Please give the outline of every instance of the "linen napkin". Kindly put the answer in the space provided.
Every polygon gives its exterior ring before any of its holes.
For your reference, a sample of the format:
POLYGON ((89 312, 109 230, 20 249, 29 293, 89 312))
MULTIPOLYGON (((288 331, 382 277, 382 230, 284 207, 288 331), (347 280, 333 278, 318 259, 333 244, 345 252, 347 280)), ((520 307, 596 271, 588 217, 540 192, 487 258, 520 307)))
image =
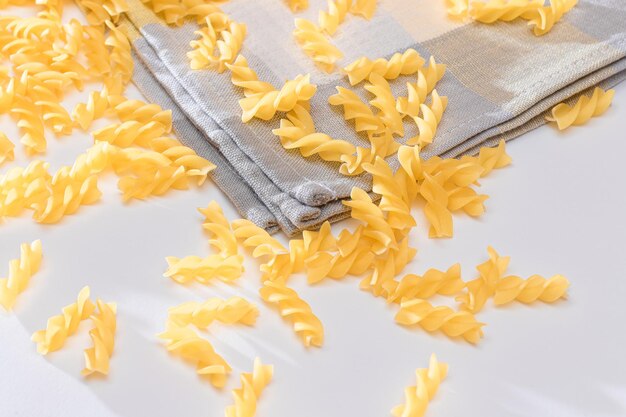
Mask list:
MULTIPOLYGON (((546 112, 558 103, 576 96, 595 86, 610 87, 626 78, 626 2, 622 0, 582 0, 545 36, 535 37, 524 20, 491 24, 454 20, 447 15, 445 2, 436 0, 380 0, 372 20, 349 16, 331 40, 344 54, 336 68, 341 68, 363 56, 388 58, 394 53, 414 48, 427 60, 432 54, 436 61, 447 65, 447 73, 437 86, 438 94, 448 96, 449 104, 434 142, 422 151, 425 158, 437 155, 451 157, 477 152, 480 147, 494 145, 501 139, 510 140, 543 124, 546 112)), ((348 212, 342 203, 354 185, 371 191, 368 175, 349 177, 340 174, 338 164, 323 161, 317 157, 303 158, 297 150, 285 150, 273 132, 283 114, 279 112, 271 121, 254 120, 243 124, 238 100, 243 97, 241 90, 230 82, 230 71, 191 70, 186 54, 198 28, 192 20, 179 27, 168 26, 139 0, 128 0, 130 9, 124 22, 133 44, 137 65, 134 81, 149 99, 175 111, 174 126, 181 140, 218 165, 213 178, 244 216, 270 231, 282 229, 288 236, 319 225, 324 221, 345 218, 348 212)), ((318 89, 311 102, 311 112, 318 130, 361 146, 367 146, 366 140, 356 135, 340 109, 328 104, 328 97, 336 93, 336 86, 348 87, 365 99, 369 98, 362 85, 350 86, 346 76, 339 70, 329 74, 318 68, 296 43, 293 36, 294 16, 316 21, 318 12, 326 9, 326 1, 310 0, 308 10, 294 15, 283 0, 232 0, 219 5, 232 19, 247 24, 247 35, 241 52, 261 79, 279 88, 288 79, 307 72, 318 89)), ((395 95, 405 95, 406 76, 390 82, 395 95)), ((413 136, 416 128, 407 122, 405 138, 413 136)))

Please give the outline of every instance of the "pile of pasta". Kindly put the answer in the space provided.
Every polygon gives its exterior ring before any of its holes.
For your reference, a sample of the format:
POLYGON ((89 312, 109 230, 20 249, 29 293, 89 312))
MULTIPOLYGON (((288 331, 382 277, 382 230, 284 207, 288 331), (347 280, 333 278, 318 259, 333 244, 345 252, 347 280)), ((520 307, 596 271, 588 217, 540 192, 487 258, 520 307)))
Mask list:
MULTIPOLYGON (((98 175, 110 169, 120 177, 119 185, 124 200, 145 198, 151 195, 160 195, 171 189, 187 189, 192 182, 201 184, 215 166, 169 135, 172 128, 171 112, 156 105, 125 98, 122 92, 132 77, 133 67, 130 43, 121 29, 114 23, 126 9, 125 2, 112 0, 106 4, 83 1, 77 2, 86 13, 89 24, 85 25, 73 18, 67 23, 62 22, 63 1, 42 0, 33 5, 41 9, 36 16, 26 18, 6 16, 0 19, 0 56, 8 65, 0 73, 0 113, 9 113, 15 120, 22 135, 20 139, 28 155, 36 156, 45 153, 47 146, 46 136, 51 132, 58 136, 70 135, 76 129, 89 130, 93 122, 104 117, 118 119, 116 123, 91 132, 95 143, 70 166, 63 166, 52 173, 44 160, 35 159, 25 167, 13 167, 0 177, 0 216, 19 216, 26 210, 32 210, 34 220, 43 223, 56 223, 65 215, 74 213, 83 205, 92 204, 99 200, 98 175), (79 104, 70 113, 62 104, 64 96, 71 91, 83 91, 86 85, 95 85, 102 87, 89 93, 87 101, 79 104)), ((4 134, 0 134, 0 162, 14 160, 14 143, 4 134)), ((2 6, 22 5, 24 1, 3 1, 2 6)))
POLYGON ((544 0, 493 0, 481 1, 459 0, 446 0, 449 15, 456 18, 470 18, 475 21, 488 24, 500 21, 508 22, 518 19, 527 20, 536 36, 541 36, 550 32, 566 13, 576 6, 579 0, 550 0, 547 6, 544 0))

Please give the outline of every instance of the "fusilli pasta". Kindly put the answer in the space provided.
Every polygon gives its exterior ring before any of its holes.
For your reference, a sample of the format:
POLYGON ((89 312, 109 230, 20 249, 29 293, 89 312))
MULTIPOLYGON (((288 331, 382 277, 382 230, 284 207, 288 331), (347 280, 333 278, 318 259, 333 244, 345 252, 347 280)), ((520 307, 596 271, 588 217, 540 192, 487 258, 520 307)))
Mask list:
POLYGON ((259 358, 256 358, 254 362, 254 368, 252 373, 241 373, 241 388, 232 391, 235 404, 226 408, 225 417, 252 417, 256 414, 257 402, 262 392, 272 379, 273 373, 273 366, 262 364, 259 358))
POLYGON ((259 313, 258 309, 255 305, 244 299, 239 297, 232 297, 228 299, 212 298, 202 303, 194 302, 188 302, 169 309, 168 314, 168 318, 178 326, 182 327, 191 324, 199 328, 207 328, 212 322, 216 320, 226 324, 240 323, 251 326, 255 323, 259 313))
POLYGON ((36 240, 29 244, 23 243, 20 248, 20 258, 9 261, 9 272, 7 278, 0 278, 0 304, 8 311, 12 310, 15 304, 18 295, 24 291, 33 275, 39 271, 42 258, 42 249, 40 240, 36 240))
POLYGON ((105 303, 101 300, 97 300, 96 304, 98 312, 91 316, 91 320, 94 326, 89 333, 93 343, 93 347, 86 349, 84 353, 85 359, 85 367, 82 372, 82 375, 86 376, 96 372, 104 375, 108 375, 110 358, 113 352, 115 339, 116 325, 116 314, 117 308, 115 303, 105 303))
POLYGON ((578 100, 574 106, 563 103, 557 105, 551 110, 551 115, 545 118, 549 121, 556 122, 560 131, 574 125, 581 125, 589 121, 592 117, 596 117, 601 115, 607 111, 612 102, 615 93, 614 89, 605 91, 596 86, 591 97, 583 94, 578 100))
POLYGON ((392 415, 399 417, 420 417, 424 415, 430 401, 434 398, 443 379, 447 376, 448 368, 447 364, 438 362, 436 356, 432 353, 429 363, 429 367, 426 369, 421 368, 416 370, 416 385, 405 388, 405 403, 394 407, 391 411, 392 415))

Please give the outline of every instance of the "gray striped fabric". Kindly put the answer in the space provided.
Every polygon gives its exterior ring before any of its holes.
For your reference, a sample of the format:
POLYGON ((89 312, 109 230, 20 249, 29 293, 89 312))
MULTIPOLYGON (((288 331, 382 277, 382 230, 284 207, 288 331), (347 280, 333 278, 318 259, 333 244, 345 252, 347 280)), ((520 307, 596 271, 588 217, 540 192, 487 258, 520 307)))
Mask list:
MULTIPOLYGON (((544 123, 543 115, 554 105, 598 85, 610 87, 626 77, 626 0, 582 0, 547 36, 535 37, 524 21, 488 25, 450 20, 446 15, 443 0, 381 0, 372 21, 350 16, 332 40, 345 54, 339 68, 364 55, 374 58, 385 57, 412 47, 425 57, 434 56, 437 61, 448 65, 448 71, 437 87, 439 94, 449 96, 449 105, 434 143, 423 150, 425 158, 435 155, 452 156, 476 152, 480 147, 492 145, 501 139, 512 139, 544 123)), ((371 188, 368 176, 346 177, 338 173, 338 165, 314 158, 303 158, 298 151, 286 151, 271 131, 278 125, 281 114, 269 122, 255 120, 242 124, 238 102, 243 93, 231 83, 228 71, 221 74, 210 70, 191 71, 186 54, 197 26, 191 22, 180 27, 169 27, 160 23, 145 23, 139 0, 132 0, 128 20, 137 34, 133 43, 137 64, 134 81, 149 99, 174 110, 176 130, 181 140, 218 165, 213 179, 232 200, 242 215, 270 231, 281 229, 289 235, 347 215, 341 200, 347 198, 352 187, 371 188)), ((320 71, 295 43, 292 34, 294 16, 281 0, 231 0, 222 7, 232 18, 248 25, 248 32, 242 52, 261 79, 278 87, 298 74, 310 73, 319 90, 311 102, 311 112, 319 131, 365 146, 366 139, 356 135, 350 124, 344 121, 341 110, 326 103, 336 86, 350 87, 362 97, 368 98, 362 84, 352 87, 338 70, 331 75, 320 71)), ((326 2, 312 0, 309 10, 301 16, 313 19, 326 2)), ((403 95, 407 77, 390 82, 395 93, 403 95)), ((417 133, 411 123, 406 123, 406 139, 417 133)))

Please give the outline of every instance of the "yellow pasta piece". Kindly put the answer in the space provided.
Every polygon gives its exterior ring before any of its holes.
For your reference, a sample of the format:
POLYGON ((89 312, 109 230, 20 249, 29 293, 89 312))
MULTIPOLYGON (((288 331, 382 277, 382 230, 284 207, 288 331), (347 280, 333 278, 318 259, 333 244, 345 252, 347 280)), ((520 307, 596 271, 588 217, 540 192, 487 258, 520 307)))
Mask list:
POLYGON ((543 7, 544 0, 490 0, 486 2, 472 2, 470 10, 470 16, 475 20, 484 23, 493 23, 497 21, 511 21, 529 14, 530 12, 534 12, 543 7))
POLYGON ((98 312, 90 317, 95 327, 89 333, 93 343, 93 347, 86 349, 84 353, 86 366, 82 371, 82 375, 87 376, 96 373, 108 375, 110 358, 113 352, 116 327, 116 314, 117 308, 115 303, 105 303, 101 300, 96 301, 98 312))
POLYGON ((16 96, 13 100, 11 111, 12 116, 17 119, 17 125, 22 133, 20 140, 24 146, 27 154, 31 155, 45 152, 47 148, 47 144, 44 131, 44 123, 35 104, 30 98, 23 96, 16 96))
POLYGON ((228 21, 224 28, 219 28, 222 30, 216 30, 212 23, 211 16, 206 19, 207 26, 196 32, 196 34, 200 35, 200 39, 194 40, 189 43, 193 50, 187 54, 191 61, 190 65, 192 69, 205 69, 214 68, 220 73, 226 69, 226 64, 232 63, 238 55, 242 47, 247 30, 246 25, 235 21, 228 21), (217 49, 219 56, 213 55, 217 49))
POLYGON ((8 138, 4 133, 0 132, 0 165, 6 161, 14 161, 14 144, 8 138))
POLYGON ((555 24, 562 18, 564 14, 570 11, 578 2, 578 0, 550 0, 550 4, 531 11, 524 15, 529 21, 529 25, 533 27, 533 31, 536 36, 541 36, 551 31, 555 24))
POLYGON ((339 25, 344 21, 346 16, 352 5, 353 0, 327 0, 328 7, 328 11, 320 11, 318 21, 320 29, 326 32, 330 36, 334 35, 339 25))
MULTIPOLYGON (((223 211, 217 202, 211 201, 206 208, 197 209, 204 216, 204 220, 202 227, 210 234, 211 238, 208 242, 223 256, 228 256, 239 255, 236 237, 235 237, 229 222, 224 215, 223 211)), ((243 261, 243 257, 240 259, 243 261)))
POLYGON ((0 278, 0 304, 8 311, 12 310, 15 304, 18 295, 24 291, 33 275, 39 271, 42 258, 42 249, 40 240, 34 240, 31 244, 23 243, 20 248, 20 258, 9 261, 9 273, 7 278, 0 278))
POLYGON ((409 75, 414 73, 424 65, 425 61, 415 49, 408 49, 402 53, 396 53, 388 60, 381 58, 375 60, 371 60, 367 57, 363 57, 353 62, 344 68, 351 85, 355 85, 364 80, 368 79, 371 74, 377 74, 388 80, 395 79, 401 75, 409 75))
POLYGON ((434 353, 430 358, 429 367, 426 369, 416 369, 416 385, 405 388, 405 403, 397 406, 391 410, 391 414, 397 417, 422 417, 425 413, 429 403, 435 396, 442 381, 447 376, 448 368, 447 364, 438 362, 434 353))
POLYGON ((313 313, 310 306, 292 289, 283 284, 277 282, 265 281, 260 291, 261 296, 263 300, 271 304, 275 304, 283 317, 291 322, 296 333, 301 339, 305 346, 309 347, 310 345, 321 347, 324 339, 324 331, 323 326, 319 319, 313 313))
POLYGON ((112 65, 112 70, 121 75, 124 83, 128 83, 132 77, 134 66, 134 62, 131 53, 131 45, 125 33, 118 27, 109 21, 105 21, 106 25, 109 29, 109 34, 104 43, 111 48, 110 57, 112 65))
POLYGON ((371 250, 376 254, 381 254, 388 249, 396 249, 398 248, 394 231, 386 221, 386 217, 382 210, 375 204, 366 192, 354 186, 351 193, 351 199, 343 202, 344 205, 351 208, 351 217, 364 223, 365 227, 363 236, 372 240, 372 245, 371 250))
POLYGON ((488 175, 494 169, 499 169, 509 165, 513 159, 506 153, 504 140, 500 140, 498 146, 494 148, 488 147, 484 147, 480 149, 478 158, 480 165, 484 168, 481 177, 488 175))
POLYGON ((50 195, 46 200, 33 204, 34 212, 33 217, 37 222, 44 223, 55 223, 59 221, 66 215, 74 214, 79 209, 81 205, 88 205, 93 204, 101 198, 101 193, 97 186, 97 175, 91 175, 84 179, 74 178, 71 174, 70 167, 65 166, 55 173, 50 183, 50 195))
POLYGON ((548 279, 538 275, 533 275, 525 280, 515 276, 510 276, 503 278, 496 284, 494 294, 494 301, 496 305, 501 305, 509 303, 515 300, 525 303, 531 303, 537 300, 550 303, 566 297, 566 293, 570 283, 566 278, 560 275, 556 275, 548 279))
POLYGON ((510 257, 501 257, 492 247, 488 247, 489 259, 476 267, 480 277, 467 283, 467 292, 457 297, 456 300, 461 303, 461 309, 476 313, 482 310, 487 300, 493 296, 496 287, 503 277, 510 261, 510 257))
POLYGON ((424 180, 419 189, 419 192, 426 202, 424 208, 424 212, 430 224, 429 237, 452 237, 453 233, 453 222, 451 213, 448 208, 449 198, 447 193, 442 183, 442 176, 430 176, 424 172, 424 180))
POLYGON ((409 299, 401 301, 401 307, 395 318, 397 323, 407 326, 418 325, 428 332, 441 331, 452 338, 461 337, 467 341, 474 344, 478 342, 483 335, 482 328, 484 324, 477 321, 471 312, 465 311, 455 311, 449 307, 445 306, 435 307, 425 300, 419 299, 409 299))
POLYGON ((288 113, 286 119, 281 119, 280 128, 273 130, 273 133, 279 137, 282 145, 286 149, 298 149, 305 158, 316 154, 325 161, 341 162, 345 156, 353 154, 356 150, 354 146, 349 142, 339 139, 335 139, 323 133, 316 132, 311 116, 306 108, 300 105, 296 105, 292 111, 288 113))
POLYGON ((226 64, 232 73, 231 83, 244 89, 245 97, 238 102, 243 111, 242 116, 242 121, 247 122, 256 117, 263 120, 269 120, 274 117, 277 111, 287 112, 292 110, 302 102, 307 102, 316 92, 317 86, 310 83, 310 75, 298 75, 295 79, 286 81, 281 89, 277 90, 269 83, 259 81, 255 72, 249 68, 247 61, 240 55, 233 64, 226 64))
POLYGON ((37 351, 41 354, 46 354, 60 349, 64 344, 68 336, 72 335, 76 332, 81 321, 86 319, 91 316, 95 307, 89 298, 89 287, 84 287, 79 293, 76 302, 63 308, 62 314, 52 317, 48 320, 46 329, 38 331, 33 334, 32 339, 37 345, 37 351))
POLYGON ((372 272, 361 281, 360 286, 361 290, 366 290, 370 292, 375 296, 382 296, 385 292, 384 287, 387 282, 393 279, 405 269, 407 265, 414 257, 417 251, 413 248, 409 247, 408 242, 408 237, 404 237, 399 243, 397 249, 390 248, 385 252, 381 254, 374 260, 373 265, 372 272))
POLYGON ((395 98, 392 93, 389 85, 383 76, 373 72, 369 77, 369 83, 365 84, 365 89, 374 95, 374 99, 370 100, 370 104, 379 110, 378 116, 386 127, 390 129, 391 132, 400 136, 404 136, 404 131, 402 119, 395 106, 395 98))
POLYGON ((249 220, 240 219, 232 222, 231 226, 237 239, 241 241, 244 247, 253 249, 252 255, 256 258, 266 256, 270 259, 274 258, 277 254, 287 254, 288 250, 277 240, 270 235, 263 229, 257 226, 249 220))
POLYGON ((407 190, 396 179, 390 166, 382 158, 377 157, 374 164, 364 164, 364 169, 373 176, 372 191, 382 197, 378 206, 387 216, 387 223, 395 230, 399 230, 406 234, 412 228, 416 226, 415 220, 411 214, 411 204, 412 200, 406 192, 407 190))
POLYGON ((312 58, 315 63, 323 70, 330 73, 334 70, 335 63, 343 57, 343 53, 335 46, 331 42, 321 29, 312 22, 305 19, 295 19, 295 24, 294 37, 305 53, 312 58))
POLYGON ((365 18, 369 20, 372 18, 376 10, 377 0, 352 0, 352 6, 350 10, 352 14, 360 15, 365 18))
POLYGON ((109 104, 108 96, 109 96, 108 88, 105 86, 102 91, 90 93, 87 103, 79 103, 75 108, 72 114, 73 121, 76 121, 83 130, 87 130, 94 121, 104 116, 109 104))
POLYGON ((356 132, 377 132, 384 129, 381 119, 374 115, 370 107, 360 99, 358 95, 351 90, 338 86, 336 88, 338 93, 329 97, 328 102, 332 105, 343 106, 345 120, 349 121, 354 120, 356 132))
POLYGON ((386 292, 387 301, 391 303, 400 303, 401 300, 408 299, 428 299, 436 294, 445 295, 452 295, 458 293, 465 287, 465 283, 461 280, 461 265, 457 263, 444 272, 436 269, 429 269, 421 276, 413 274, 408 274, 398 281, 394 280, 389 280, 382 284, 386 292))
POLYGON ((110 20, 116 21, 119 17, 121 15, 129 10, 129 8, 125 0, 103 0, 99 1, 89 0, 78 0, 77 3, 85 12, 89 24, 94 25, 102 25, 105 21, 110 20))
POLYGON ((199 328, 207 328, 212 322, 216 320, 226 324, 242 323, 249 326, 254 325, 259 313, 258 309, 255 305, 244 299, 239 297, 232 297, 228 299, 212 298, 202 303, 194 302, 188 302, 172 308, 168 309, 168 319, 178 326, 182 327, 191 324, 199 328))
POLYGON ((273 373, 273 366, 262 364, 259 358, 256 358, 254 362, 254 368, 252 373, 241 373, 241 388, 233 390, 234 404, 226 408, 225 417, 254 417, 256 413, 257 403, 262 392, 272 379, 273 373))
POLYGON ((225 360, 220 355, 216 353, 213 347, 209 341, 201 337, 193 330, 188 327, 180 327, 169 323, 167 330, 157 336, 166 341, 166 347, 168 351, 196 365, 196 372, 200 375, 207 376, 213 386, 220 388, 226 384, 231 368, 225 360))
POLYGON ((146 103, 141 100, 132 99, 128 99, 122 96, 110 95, 106 95, 108 103, 111 105, 113 111, 122 122, 134 121, 139 123, 146 124, 150 122, 156 122, 160 124, 164 127, 164 132, 170 133, 172 129, 172 114, 171 110, 165 110, 156 104, 146 103))
POLYGON ((309 4, 308 0, 286 0, 288 4, 288 5, 293 12, 298 12, 304 10, 308 8, 309 4))
POLYGON ((557 123, 559 130, 563 130, 574 125, 582 125, 589 121, 592 117, 596 117, 601 115, 607 111, 612 102, 615 93, 614 89, 605 91, 598 87, 596 87, 591 97, 584 95, 580 97, 574 106, 563 103, 556 105, 551 112, 551 116, 547 116, 546 120, 557 123))
POLYGON ((433 142, 437 131, 438 126, 441 121, 444 112, 447 106, 447 97, 440 97, 435 89, 432 93, 432 101, 430 105, 421 104, 420 106, 422 117, 413 117, 420 133, 418 135, 407 140, 407 145, 416 145, 421 148, 433 142))
POLYGON ((447 10, 448 15, 455 18, 464 17, 467 15, 469 7, 469 0, 446 0, 447 10))
POLYGON ((48 164, 42 161, 37 160, 32 162, 25 168, 19 167, 11 168, 5 175, 0 176, 0 213, 4 216, 19 216, 24 209, 29 208, 33 205, 46 199, 49 195, 48 184, 51 178, 48 172, 48 164))
POLYGON ((167 257, 168 268, 164 275, 179 283, 184 284, 194 281, 204 284, 208 284, 213 280, 217 279, 226 282, 232 282, 241 277, 243 272, 243 268, 240 257, 236 255, 234 256, 211 255, 204 258, 196 256, 188 256, 183 258, 171 257, 167 257))

